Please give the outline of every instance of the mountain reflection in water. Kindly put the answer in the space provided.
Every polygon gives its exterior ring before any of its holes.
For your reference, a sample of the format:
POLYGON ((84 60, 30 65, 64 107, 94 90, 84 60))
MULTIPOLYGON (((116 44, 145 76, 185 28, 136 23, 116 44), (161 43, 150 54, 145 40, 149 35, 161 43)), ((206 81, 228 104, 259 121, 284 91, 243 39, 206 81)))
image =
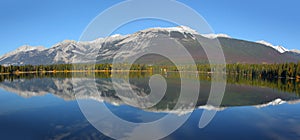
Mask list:
MULTIPOLYGON (((110 77, 110 73, 97 73, 94 75, 87 73, 79 73, 75 74, 65 73, 60 73, 58 74, 37 75, 29 74, 14 76, 2 76, 2 81, 0 84, 0 88, 1 88, 27 98, 35 96, 42 96, 49 93, 65 100, 76 100, 75 94, 78 94, 76 98, 83 99, 89 99, 96 100, 100 102, 106 102, 115 105, 121 105, 125 104, 115 91, 110 77), (83 94, 74 93, 74 88, 75 84, 77 88, 81 86, 90 91, 83 94), (97 89, 91 87, 96 84, 97 89)), ((222 110, 229 107, 242 106, 251 106, 262 107, 268 105, 272 105, 284 103, 286 102, 291 103, 297 102, 299 98, 299 83, 293 80, 289 80, 283 81, 282 79, 271 81, 260 79, 254 79, 250 81, 241 77, 233 77, 235 78, 228 77, 226 89, 222 103, 220 107, 215 107, 211 105, 206 105, 209 94, 211 84, 210 79, 210 75, 204 74, 197 77, 192 73, 186 73, 181 76, 190 80, 200 80, 200 93, 196 108, 212 110, 222 110)), ((178 99, 180 90, 180 85, 181 83, 179 73, 169 73, 168 75, 164 75, 168 84, 166 95, 163 98, 158 104, 150 108, 145 109, 146 111, 155 112, 165 112, 167 113, 172 112, 181 114, 187 112, 192 112, 192 110, 183 110, 171 111, 178 99)), ((130 86, 137 95, 142 96, 147 96, 151 90, 148 84, 151 74, 147 73, 130 73, 130 86)), ((182 105, 181 109, 188 108, 190 102, 180 104, 182 105)), ((127 78, 121 74, 119 76, 121 80, 127 78)), ((132 97, 124 97, 129 99, 132 97)))
MULTIPOLYGON (((241 77, 234 77, 228 76, 226 90, 222 103, 219 107, 206 104, 210 89, 211 83, 211 76, 207 74, 201 74, 197 77, 194 73, 183 73, 181 77, 192 82, 195 80, 200 80, 200 91, 196 108, 191 108, 190 102, 184 102, 180 103, 180 107, 173 109, 178 99, 180 88, 180 78, 178 73, 169 73, 164 76, 168 85, 166 93, 160 102, 153 107, 140 109, 126 104, 132 99, 130 95, 126 96, 126 94, 121 97, 115 92, 110 73, 61 73, 51 74, 0 75, 0 93, 0 126, 0 139, 109 139, 90 124, 83 115, 76 100, 77 99, 87 100, 92 102, 103 103, 115 114, 124 119, 133 122, 148 122, 156 120, 162 117, 167 113, 180 117, 188 113, 192 113, 191 117, 182 127, 166 138, 175 140, 186 139, 251 139, 255 138, 268 139, 296 139, 300 137, 299 124, 300 124, 299 99, 299 84, 296 80, 278 79, 269 80, 263 79, 248 79, 241 77), (214 110, 218 111, 217 115, 209 125, 203 129, 198 128, 199 119, 203 110, 214 110)), ((151 73, 130 73, 130 86, 138 96, 147 96, 151 90, 148 84, 151 73)), ((127 76, 121 74, 117 76, 120 81, 127 80, 127 76)), ((140 104, 143 105, 148 103, 146 101, 140 104)))

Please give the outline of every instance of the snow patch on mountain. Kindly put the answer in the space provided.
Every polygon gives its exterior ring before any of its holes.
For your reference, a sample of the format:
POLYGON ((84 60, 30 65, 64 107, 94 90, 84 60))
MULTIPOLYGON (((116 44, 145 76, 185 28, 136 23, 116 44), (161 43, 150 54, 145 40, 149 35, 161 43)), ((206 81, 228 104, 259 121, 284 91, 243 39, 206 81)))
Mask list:
POLYGON ((300 50, 292 49, 294 50, 290 50, 290 52, 292 52, 300 54, 300 50))
POLYGON ((25 45, 20 47, 15 51, 13 52, 25 52, 35 50, 39 50, 40 51, 46 49, 42 46, 33 47, 31 46, 25 45))
POLYGON ((109 37, 115 38, 118 37, 122 37, 122 35, 120 34, 115 34, 109 37))
POLYGON ((196 30, 191 29, 190 27, 184 26, 178 26, 176 27, 169 27, 165 28, 159 27, 151 28, 140 31, 143 32, 156 32, 165 31, 170 32, 175 31, 180 32, 184 34, 184 33, 199 34, 196 30))
POLYGON ((259 43, 273 48, 279 52, 282 53, 283 53, 288 51, 290 51, 282 46, 277 45, 279 46, 272 45, 271 43, 270 43, 263 40, 255 42, 258 43, 259 43))
POLYGON ((213 39, 221 37, 224 38, 230 38, 232 37, 226 34, 200 34, 203 36, 210 39, 213 39))

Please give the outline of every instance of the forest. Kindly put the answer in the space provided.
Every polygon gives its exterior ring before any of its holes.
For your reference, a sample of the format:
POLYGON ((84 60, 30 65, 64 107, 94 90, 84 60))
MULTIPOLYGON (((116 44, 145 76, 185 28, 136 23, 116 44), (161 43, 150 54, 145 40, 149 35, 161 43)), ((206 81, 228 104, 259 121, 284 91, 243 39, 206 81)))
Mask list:
MULTIPOLYGON (((249 77, 264 78, 270 79, 277 78, 300 79, 300 62, 297 63, 273 64, 226 64, 226 69, 222 69, 222 72, 226 72, 228 75, 249 77)), ((87 71, 104 71, 108 72, 112 70, 112 64, 107 63, 103 64, 65 64, 43 65, 39 65, 35 66, 31 65, 16 66, 10 65, 12 66, 0 66, 0 74, 14 74, 30 72, 33 73, 40 73, 45 72, 43 73, 51 72, 49 73, 64 72, 71 72, 78 71, 82 72, 87 71)), ((114 70, 121 70, 126 67, 130 68, 130 70, 135 71, 142 71, 161 72, 184 71, 188 71, 192 70, 192 65, 181 65, 177 67, 173 65, 157 65, 135 64, 131 65, 127 64, 117 64, 114 66, 114 70)), ((201 64, 197 64, 197 69, 199 73, 208 73, 217 72, 215 68, 219 66, 217 65, 201 64)))

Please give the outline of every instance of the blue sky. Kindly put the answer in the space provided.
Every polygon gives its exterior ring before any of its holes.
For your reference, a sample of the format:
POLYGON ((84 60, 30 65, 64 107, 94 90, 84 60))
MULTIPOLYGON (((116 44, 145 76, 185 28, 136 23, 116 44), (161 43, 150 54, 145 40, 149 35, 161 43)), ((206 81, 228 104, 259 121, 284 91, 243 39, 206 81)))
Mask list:
MULTIPOLYGON (((0 36, 1 40, 0 45, 0 55, 11 51, 23 45, 40 46, 44 46, 48 48, 57 43, 66 39, 73 40, 78 40, 85 27, 99 14, 104 10, 122 1, 118 0, 79 0, 75 1, 71 0, 45 0, 41 1, 37 0, 0 0, 0 36)), ((300 1, 294 0, 277 1, 269 0, 246 0, 242 1, 238 0, 178 0, 191 7, 204 17, 216 33, 224 33, 236 38, 254 41, 261 40, 265 40, 275 45, 282 45, 289 49, 300 49, 299 41, 300 39, 300 1)), ((157 22, 154 24, 149 21, 145 21, 142 27, 137 28, 132 25, 128 25, 128 28, 118 31, 122 34, 132 33, 141 28, 145 28, 158 25, 167 26, 171 25, 157 22)))

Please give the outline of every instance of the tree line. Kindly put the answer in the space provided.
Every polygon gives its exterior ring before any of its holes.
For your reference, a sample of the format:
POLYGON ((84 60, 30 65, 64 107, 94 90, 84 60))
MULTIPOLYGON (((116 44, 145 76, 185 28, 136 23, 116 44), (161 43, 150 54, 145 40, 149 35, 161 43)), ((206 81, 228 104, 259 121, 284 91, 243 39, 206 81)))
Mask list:
MULTIPOLYGON (((226 64, 226 69, 222 69, 221 72, 225 72, 229 75, 235 75, 251 77, 268 78, 268 79, 275 78, 295 78, 300 79, 300 62, 297 63, 272 64, 226 64)), ((34 65, 12 66, 14 65, 8 66, 0 66, 0 73, 5 73, 12 74, 20 72, 50 72, 61 71, 84 70, 82 71, 96 70, 111 71, 113 67, 112 64, 106 63, 102 64, 64 64, 42 65, 34 65)), ((153 71, 158 72, 179 71, 186 71, 193 70, 193 66, 189 65, 181 65, 177 67, 173 65, 157 65, 135 64, 131 65, 127 64, 114 64, 114 70, 122 70, 122 68, 127 67, 131 70, 140 71, 153 71)), ((201 64, 197 64, 197 70, 200 72, 207 73, 216 72, 218 65, 201 64)))
POLYGON ((296 63, 292 63, 278 64, 229 64, 226 66, 226 70, 228 74, 239 75, 244 75, 254 77, 269 78, 267 79, 276 78, 295 78, 299 79, 300 77, 300 62, 296 63))

